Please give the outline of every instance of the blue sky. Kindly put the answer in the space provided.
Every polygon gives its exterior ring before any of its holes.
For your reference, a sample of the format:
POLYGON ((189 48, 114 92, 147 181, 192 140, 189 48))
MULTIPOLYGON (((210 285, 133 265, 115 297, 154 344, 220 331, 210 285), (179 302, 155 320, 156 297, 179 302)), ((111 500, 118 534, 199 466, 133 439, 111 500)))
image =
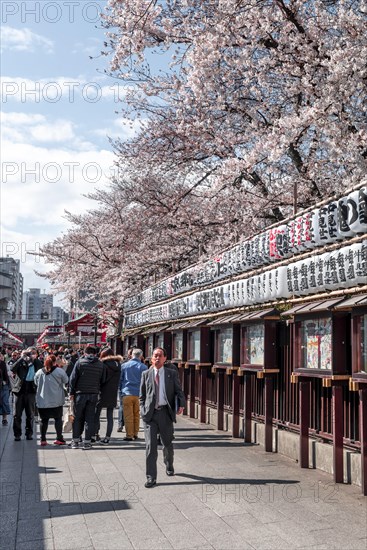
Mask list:
POLYGON ((1 211, 1 254, 21 259, 26 289, 32 287, 48 288, 48 283, 34 274, 34 269, 44 272, 49 268, 42 260, 37 262, 27 253, 58 236, 68 227, 63 215, 65 209, 78 213, 90 208, 92 203, 82 196, 95 188, 107 186, 114 156, 106 136, 127 138, 135 131, 116 111, 120 111, 124 95, 123 83, 104 75, 104 69, 108 68, 108 57, 100 55, 106 32, 101 26, 98 16, 98 9, 102 9, 106 2, 82 0, 68 1, 3 1, 1 7, 2 36, 1 41, 1 120, 2 124, 1 147, 2 156, 1 211))

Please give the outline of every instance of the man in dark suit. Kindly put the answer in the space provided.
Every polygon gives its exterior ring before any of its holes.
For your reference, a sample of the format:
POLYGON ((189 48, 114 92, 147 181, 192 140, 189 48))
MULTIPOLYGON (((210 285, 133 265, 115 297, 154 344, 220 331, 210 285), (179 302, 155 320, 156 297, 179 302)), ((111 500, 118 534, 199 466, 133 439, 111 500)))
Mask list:
POLYGON ((153 367, 142 373, 140 392, 140 411, 144 426, 146 446, 146 470, 147 480, 144 487, 150 488, 156 485, 157 469, 157 435, 160 434, 163 447, 163 455, 167 476, 174 476, 173 459, 174 455, 173 446, 173 424, 176 420, 176 396, 178 400, 178 407, 177 414, 181 414, 186 404, 184 394, 180 385, 177 372, 164 366, 167 356, 166 351, 162 348, 154 348, 151 360, 153 367))

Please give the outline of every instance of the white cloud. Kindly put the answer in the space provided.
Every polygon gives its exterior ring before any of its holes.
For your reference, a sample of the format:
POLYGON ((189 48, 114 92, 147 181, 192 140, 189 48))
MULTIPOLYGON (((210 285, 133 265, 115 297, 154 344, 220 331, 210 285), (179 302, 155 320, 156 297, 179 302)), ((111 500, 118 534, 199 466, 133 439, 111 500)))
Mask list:
POLYGON ((53 53, 54 49, 54 41, 33 32, 29 28, 17 29, 6 25, 2 27, 1 38, 1 51, 6 50, 29 52, 33 53, 35 51, 43 50, 47 53, 53 53))
POLYGON ((2 143, 2 160, 1 219, 2 253, 21 259, 22 265, 21 272, 27 276, 26 288, 32 286, 46 288, 48 283, 39 279, 32 270, 45 271, 53 267, 26 253, 58 237, 69 225, 64 217, 65 209, 78 214, 96 207, 96 203, 82 196, 108 184, 114 159, 113 153, 105 149, 100 149, 75 133, 73 123, 67 120, 51 120, 39 114, 12 113, 2 113, 3 138, 2 143), (55 135, 58 130, 60 139, 55 135))
POLYGON ((6 139, 16 143, 24 143, 28 144, 33 143, 64 143, 66 147, 81 151, 91 151, 95 150, 96 146, 90 142, 85 140, 76 134, 76 125, 70 121, 65 119, 60 119, 50 120, 50 118, 40 114, 30 114, 15 112, 1 112, 0 115, 2 140, 6 139))

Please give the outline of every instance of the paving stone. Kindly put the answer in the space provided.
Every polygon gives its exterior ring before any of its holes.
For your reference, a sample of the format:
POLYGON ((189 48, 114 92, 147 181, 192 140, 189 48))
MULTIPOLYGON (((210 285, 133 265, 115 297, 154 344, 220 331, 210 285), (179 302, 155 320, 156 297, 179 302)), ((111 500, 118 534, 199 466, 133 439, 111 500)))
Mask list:
POLYGON ((130 446, 117 439, 108 447, 96 447, 89 453, 50 446, 42 449, 34 442, 22 442, 16 447, 10 437, 4 446, 1 464, 2 476, 0 506, 3 524, 1 546, 9 550, 64 550, 155 549, 239 550, 310 549, 367 550, 367 501, 358 487, 334 484, 331 476, 320 471, 302 469, 293 461, 279 455, 265 453, 260 446, 247 446, 223 433, 186 418, 178 420, 175 443, 175 478, 167 478, 159 451, 157 487, 145 489, 145 446, 143 440, 130 446), (16 520, 19 535, 16 541, 16 520))
POLYGON ((93 545, 96 549, 101 550, 128 550, 134 548, 131 543, 127 536, 120 532, 113 532, 108 533, 104 532, 91 534, 93 545))
POLYGON ((53 539, 41 539, 39 540, 35 540, 23 541, 21 542, 17 541, 16 550, 55 550, 54 543, 53 539))

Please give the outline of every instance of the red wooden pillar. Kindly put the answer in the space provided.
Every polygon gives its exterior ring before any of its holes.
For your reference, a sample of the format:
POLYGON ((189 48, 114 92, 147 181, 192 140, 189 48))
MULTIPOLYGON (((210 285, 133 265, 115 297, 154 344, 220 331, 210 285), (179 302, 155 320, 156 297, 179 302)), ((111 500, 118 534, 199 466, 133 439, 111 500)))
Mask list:
POLYGON ((273 431, 272 427, 273 413, 273 398, 274 400, 273 391, 273 376, 265 376, 265 397, 264 409, 265 415, 265 451, 272 452, 272 439, 273 431))
POLYGON ((216 371, 217 391, 217 429, 220 430, 224 429, 224 369, 220 369, 216 371))
POLYGON ((233 379, 232 380, 232 437, 239 438, 240 416, 240 378, 235 371, 232 375, 233 379))
POLYGON ((205 367, 201 367, 200 374, 200 422, 202 423, 206 423, 206 400, 207 378, 207 368, 205 367))
MULTIPOLYGON (((189 370, 188 368, 184 368, 183 370, 182 381, 182 387, 185 395, 186 401, 187 404, 187 401, 189 393, 189 370)), ((188 414, 188 410, 187 405, 185 406, 183 414, 186 415, 188 414)))
POLYGON ((196 372, 195 370, 195 366, 191 366, 189 370, 190 386, 190 399, 189 414, 190 418, 195 418, 195 376, 196 372))
POLYGON ((365 388, 359 390, 360 403, 359 407, 360 415, 360 430, 361 452, 361 462, 362 484, 362 489, 363 495, 367 496, 367 387, 363 387, 365 388))
POLYGON ((343 483, 343 434, 344 420, 343 397, 343 389, 342 385, 332 386, 332 403, 333 411, 332 415, 333 431, 333 445, 334 481, 337 483, 343 483))
POLYGON ((310 381, 299 381, 300 415, 300 466, 303 468, 309 468, 309 435, 310 413, 310 381))
POLYGON ((253 374, 245 374, 244 377, 244 441, 247 443, 251 443, 252 439, 252 428, 251 424, 252 414, 252 380, 253 374))

